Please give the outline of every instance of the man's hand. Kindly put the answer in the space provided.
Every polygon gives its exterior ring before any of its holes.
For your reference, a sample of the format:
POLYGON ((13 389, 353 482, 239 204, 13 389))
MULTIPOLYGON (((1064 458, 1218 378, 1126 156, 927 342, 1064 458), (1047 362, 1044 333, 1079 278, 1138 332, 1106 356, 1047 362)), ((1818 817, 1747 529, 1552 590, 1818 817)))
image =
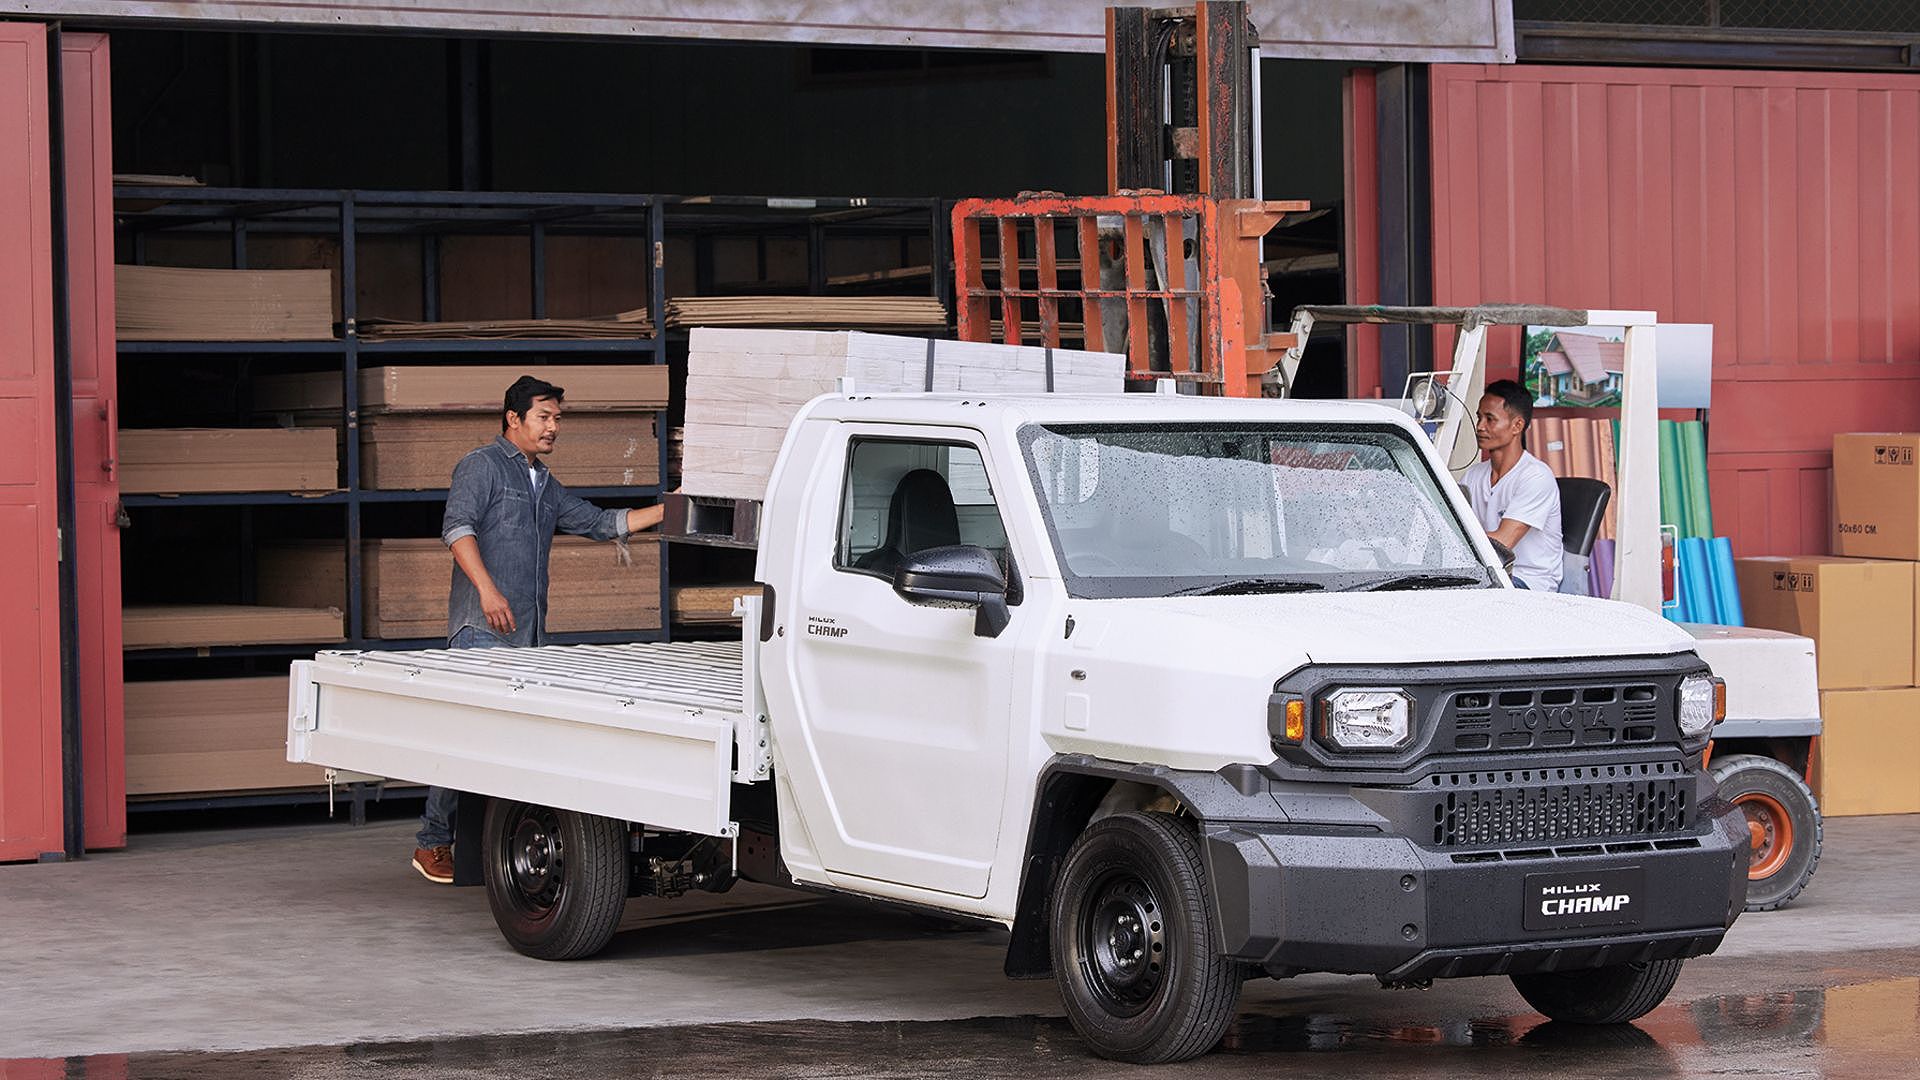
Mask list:
POLYGON ((515 631, 516 625, 509 601, 498 589, 489 587, 480 591, 481 605, 489 626, 498 634, 504 637, 510 635, 515 631))

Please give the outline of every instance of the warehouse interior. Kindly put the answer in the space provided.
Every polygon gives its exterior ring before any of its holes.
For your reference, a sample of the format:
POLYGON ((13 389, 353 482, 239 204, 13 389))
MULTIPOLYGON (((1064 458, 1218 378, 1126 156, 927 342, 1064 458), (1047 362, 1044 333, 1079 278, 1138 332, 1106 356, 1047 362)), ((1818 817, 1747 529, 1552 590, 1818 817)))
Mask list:
MULTIPOLYGON (((567 482, 602 505, 650 505, 673 487, 687 334, 656 319, 641 341, 497 342, 379 340, 381 320, 589 319, 701 296, 910 296, 951 304, 949 209, 954 199, 1042 190, 1079 194, 1106 191, 1103 68, 1099 55, 717 42, 266 32, 108 26, 117 264, 218 269, 310 269, 331 274, 335 321, 358 324, 354 342, 247 344, 177 327, 146 341, 127 329, 128 283, 121 284, 120 414, 123 444, 181 429, 306 428, 316 477, 285 492, 183 491, 180 472, 123 487, 120 592, 125 606, 129 827, 180 809, 252 815, 324 801, 314 770, 284 762, 274 724, 289 659, 329 645, 387 648, 433 641, 444 589, 438 478, 408 473, 395 439, 425 438, 402 413, 343 422, 336 389, 342 363, 366 371, 493 363, 502 373, 659 362, 671 375, 632 415, 659 464, 567 482), (654 275, 646 253, 657 234, 663 251, 654 275), (298 396, 332 382, 330 402, 298 396), (230 193, 203 200, 180 184, 230 193), (209 604, 233 616, 208 625, 209 604)), ((1343 62, 1265 59, 1260 65, 1263 190, 1316 208, 1268 240, 1276 321, 1296 303, 1343 301, 1343 62)), ((556 622, 557 640, 582 642, 732 635, 727 598, 752 578, 752 551, 715 545, 649 544, 582 619, 556 622)), ((1339 344, 1318 343, 1302 392, 1333 397, 1346 387, 1339 344)), ((555 559, 603 581, 604 561, 561 543, 555 559)), ((952 311, 908 333, 950 334, 952 311)), ((397 790, 349 783, 354 802, 397 790)), ((598 408, 575 386, 569 404, 598 408)))

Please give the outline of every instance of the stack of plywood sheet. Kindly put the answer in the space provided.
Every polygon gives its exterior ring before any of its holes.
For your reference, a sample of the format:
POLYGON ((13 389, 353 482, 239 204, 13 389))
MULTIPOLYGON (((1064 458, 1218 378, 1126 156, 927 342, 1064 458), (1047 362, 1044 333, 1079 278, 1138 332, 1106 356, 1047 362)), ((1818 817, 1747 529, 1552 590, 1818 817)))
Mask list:
POLYGON ((1051 360, 1054 391, 1066 393, 1122 393, 1126 360, 1118 354, 1045 349, 970 342, 938 341, 861 333, 703 328, 692 331, 686 389, 686 417, 680 489, 689 495, 760 500, 788 425, 807 400, 835 389, 836 379, 848 376, 862 392, 920 391, 928 388, 931 343, 931 389, 936 392, 1037 393, 1047 390, 1046 369, 1051 360))
POLYGON ((125 688, 126 766, 127 794, 137 796, 172 795, 304 787, 325 783, 323 768, 286 761, 288 677, 280 676, 128 682, 125 688))
MULTIPOLYGON (((446 487, 455 466, 464 454, 493 440, 500 432, 499 421, 490 413, 380 413, 362 422, 361 485, 374 490, 433 489, 446 487)), ((659 480, 659 450, 651 412, 568 415, 561 420, 555 450, 543 459, 555 476, 572 487, 653 485, 659 480)))
POLYGON ((129 650, 271 644, 324 644, 344 640, 342 612, 336 602, 305 604, 295 602, 286 606, 230 605, 130 605, 122 608, 123 647, 129 650))
MULTIPOLYGON (((550 559, 548 630, 553 633, 658 629, 661 612, 658 537, 642 534, 628 539, 629 562, 622 564, 617 546, 574 537, 555 537, 550 559)), ((365 540, 362 551, 363 632, 367 638, 390 639, 440 638, 445 637, 453 558, 438 538, 365 540)), ((345 551, 339 542, 313 541, 265 546, 257 554, 257 593, 266 601, 282 604, 345 604, 345 551)))
POLYGON ((888 296, 734 296, 730 297, 683 297, 667 301, 667 326, 677 328, 706 327, 806 327, 879 330, 942 330, 947 326, 946 310, 937 298, 888 296))
POLYGON ((359 337, 368 341, 436 339, 629 339, 652 336, 653 330, 648 312, 644 308, 603 317, 580 319, 508 319, 430 322, 382 319, 361 319, 358 325, 359 337))
POLYGON ((739 597, 760 595, 761 587, 754 583, 676 586, 671 589, 670 611, 673 623, 691 625, 739 623, 739 617, 733 614, 734 601, 739 597))
POLYGON ((124 429, 119 432, 121 491, 128 493, 254 492, 326 492, 338 489, 337 430, 324 428, 190 429, 185 429, 124 429))
MULTIPOLYGON (((371 490, 444 489, 461 456, 499 436, 503 393, 523 369, 488 365, 385 366, 361 371, 361 485, 371 490)), ((563 483, 576 487, 655 485, 660 481, 655 415, 668 403, 668 370, 663 364, 557 365, 528 369, 565 391, 565 410, 557 446, 546 462, 563 483)), ((291 414, 298 422, 327 422, 340 408, 342 377, 329 372, 267 377, 256 383, 254 406, 262 412, 291 414)))
POLYGON ((335 318, 331 272, 324 270, 229 270, 122 265, 115 266, 116 334, 120 340, 249 341, 311 340, 332 338, 335 318))

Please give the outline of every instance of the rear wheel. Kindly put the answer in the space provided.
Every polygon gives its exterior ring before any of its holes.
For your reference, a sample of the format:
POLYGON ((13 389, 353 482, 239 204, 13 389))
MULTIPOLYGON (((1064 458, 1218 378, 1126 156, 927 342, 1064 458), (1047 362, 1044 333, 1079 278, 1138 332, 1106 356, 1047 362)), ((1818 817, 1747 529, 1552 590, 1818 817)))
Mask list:
POLYGON ((1676 983, 1684 961, 1673 959, 1566 972, 1517 975, 1510 976, 1515 987, 1528 1004, 1551 1020, 1590 1025, 1622 1024, 1641 1017, 1661 1003, 1676 983))
POLYGON ((1240 965, 1216 951, 1212 900, 1197 840, 1174 816, 1161 813, 1121 813, 1094 823, 1069 851, 1051 906, 1053 965, 1070 1021, 1081 1035, 1101 1056, 1131 1063, 1167 1063, 1199 1056, 1217 1044, 1235 1018, 1241 983, 1240 965))
POLYGON ((1744 812, 1752 847, 1745 911, 1770 911, 1786 906, 1802 891, 1815 871, 1821 852, 1823 828, 1816 798, 1800 776, 1780 761, 1760 755, 1739 754, 1713 760, 1710 770, 1721 797, 1744 812))
POLYGON ((527 803, 493 799, 488 805, 484 828, 484 876, 489 903, 501 932, 517 951, 539 959, 560 960, 584 958, 600 951, 613 936, 623 912, 627 884, 626 827, 611 819, 527 803))

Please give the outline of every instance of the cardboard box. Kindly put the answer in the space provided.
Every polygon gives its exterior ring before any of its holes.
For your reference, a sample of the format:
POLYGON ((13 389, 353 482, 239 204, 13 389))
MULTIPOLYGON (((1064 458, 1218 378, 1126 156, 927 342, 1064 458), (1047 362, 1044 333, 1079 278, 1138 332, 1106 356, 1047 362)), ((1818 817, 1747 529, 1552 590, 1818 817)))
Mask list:
POLYGON ((127 792, 129 796, 223 792, 315 786, 325 783, 323 767, 286 761, 288 680, 287 676, 130 682, 125 687, 127 792))
POLYGON ((338 490, 338 433, 336 428, 239 428, 123 429, 118 433, 120 452, 120 490, 124 493, 277 492, 316 493, 338 490))
POLYGON ((1908 813, 1920 813, 1920 688, 1826 692, 1821 694, 1823 733, 1818 745, 1813 785, 1825 816, 1908 813))
POLYGON ((1848 433, 1834 436, 1834 530, 1832 551, 1838 555, 1920 561, 1920 433, 1848 433))
POLYGON ((1819 689, 1826 690, 1913 686, 1916 669, 1915 614, 1916 595, 1915 566, 1909 563, 1820 556, 1743 558, 1735 561, 1746 625, 1802 634, 1815 640, 1819 689))
MULTIPOLYGON (((658 537, 652 533, 629 537, 630 565, 620 566, 615 545, 569 536, 555 537, 549 560, 548 631, 554 633, 656 629, 662 624, 658 537)), ((453 562, 451 555, 438 538, 365 540, 362 558, 362 615, 364 636, 386 640, 445 637, 453 562)), ((306 606, 345 604, 345 550, 340 542, 314 541, 263 546, 257 553, 257 591, 263 602, 306 606)))

